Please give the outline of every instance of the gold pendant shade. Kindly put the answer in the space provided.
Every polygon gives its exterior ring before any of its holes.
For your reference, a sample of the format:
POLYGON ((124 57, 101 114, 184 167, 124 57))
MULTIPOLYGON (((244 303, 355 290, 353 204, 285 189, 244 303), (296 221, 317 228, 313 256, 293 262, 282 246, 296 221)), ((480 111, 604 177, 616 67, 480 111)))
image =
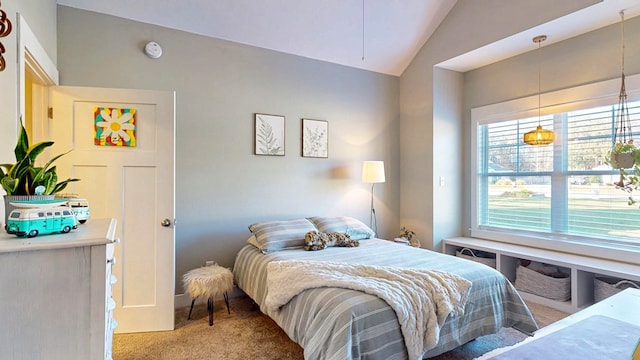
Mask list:
POLYGON ((555 136, 553 131, 545 129, 543 129, 541 125, 538 125, 536 129, 528 132, 524 134, 524 143, 531 145, 547 145, 553 143, 555 136))

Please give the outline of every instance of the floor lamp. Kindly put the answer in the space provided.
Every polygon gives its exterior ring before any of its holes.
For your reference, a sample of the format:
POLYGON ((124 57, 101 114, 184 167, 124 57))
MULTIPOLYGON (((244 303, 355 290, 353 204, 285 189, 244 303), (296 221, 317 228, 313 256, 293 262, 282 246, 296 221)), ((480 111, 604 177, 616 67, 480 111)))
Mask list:
POLYGON ((384 161, 364 161, 362 169, 362 182, 372 184, 371 189, 371 197, 370 220, 370 227, 377 233, 377 220, 375 215, 374 200, 374 187, 376 183, 385 183, 384 161))

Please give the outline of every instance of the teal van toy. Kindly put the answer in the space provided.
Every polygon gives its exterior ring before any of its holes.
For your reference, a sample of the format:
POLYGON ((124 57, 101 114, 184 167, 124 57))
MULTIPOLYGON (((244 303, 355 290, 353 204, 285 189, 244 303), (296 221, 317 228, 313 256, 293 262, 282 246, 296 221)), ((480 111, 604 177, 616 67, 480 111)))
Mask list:
POLYGON ((90 209, 88 200, 84 198, 80 198, 77 194, 57 194, 56 197, 58 199, 63 199, 67 200, 68 204, 73 210, 79 223, 84 224, 90 217, 90 209))
POLYGON ((68 233, 73 229, 77 229, 78 223, 76 216, 72 208, 67 205, 58 205, 52 202, 45 204, 41 204, 45 207, 37 207, 36 203, 32 202, 28 204, 17 202, 12 202, 12 205, 19 207, 12 211, 7 219, 6 230, 9 234, 14 234, 20 237, 26 236, 32 238, 40 234, 63 233, 68 233))

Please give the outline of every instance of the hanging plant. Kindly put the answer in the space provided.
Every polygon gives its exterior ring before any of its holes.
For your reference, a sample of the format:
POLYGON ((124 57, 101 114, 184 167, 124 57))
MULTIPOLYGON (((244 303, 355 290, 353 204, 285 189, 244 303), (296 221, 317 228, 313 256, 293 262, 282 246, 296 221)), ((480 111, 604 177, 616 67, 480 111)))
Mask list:
POLYGON ((634 144, 632 137, 631 123, 628 109, 626 88, 625 84, 624 61, 624 11, 621 11, 622 37, 622 68, 621 83, 617 113, 615 117, 615 122, 614 145, 607 155, 606 162, 614 168, 619 169, 620 177, 618 182, 614 183, 616 187, 624 191, 628 194, 628 205, 635 205, 639 201, 634 198, 634 191, 640 190, 640 150, 634 144))
POLYGON ((615 169, 629 169, 633 167, 636 162, 636 160, 640 160, 640 153, 635 145, 634 145, 632 141, 625 143, 616 143, 612 149, 609 152, 607 156, 606 162, 615 169))

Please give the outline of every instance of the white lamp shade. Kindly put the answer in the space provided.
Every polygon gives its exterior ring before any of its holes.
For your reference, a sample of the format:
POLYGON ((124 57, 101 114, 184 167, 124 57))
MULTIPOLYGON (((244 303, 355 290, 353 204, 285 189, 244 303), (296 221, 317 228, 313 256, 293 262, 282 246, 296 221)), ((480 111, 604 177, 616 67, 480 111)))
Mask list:
POLYGON ((367 183, 381 183, 385 182, 384 161, 364 161, 362 169, 362 182, 367 183))

